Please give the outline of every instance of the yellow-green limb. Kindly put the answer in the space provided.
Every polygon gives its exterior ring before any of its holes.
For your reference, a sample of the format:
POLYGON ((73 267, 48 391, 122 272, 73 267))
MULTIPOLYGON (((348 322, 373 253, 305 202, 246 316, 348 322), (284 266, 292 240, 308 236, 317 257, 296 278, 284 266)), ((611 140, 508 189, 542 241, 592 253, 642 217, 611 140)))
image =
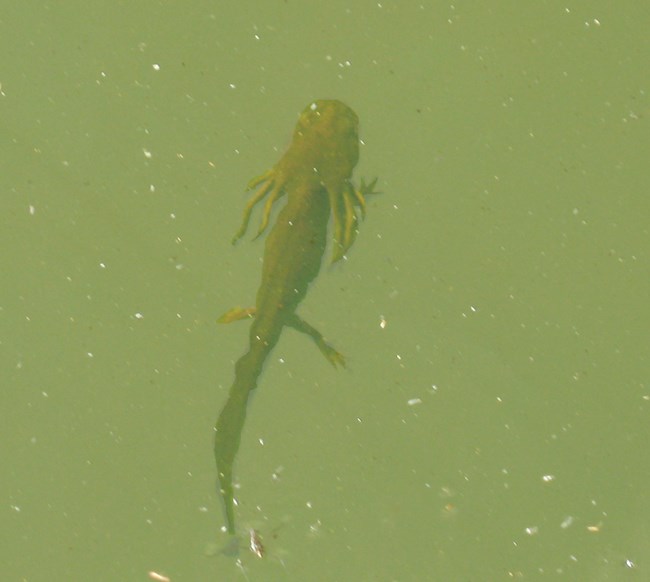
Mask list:
POLYGON ((256 311, 256 307, 243 308, 239 307, 235 307, 227 311, 218 318, 216 322, 225 324, 240 320, 254 317, 256 311))
MULTIPOLYGON (((329 344, 321 333, 293 312, 284 320, 284 324, 294 329, 311 337, 314 342, 326 359, 330 363, 335 367, 345 367, 345 357, 329 344)), ((256 307, 250 307, 246 308, 236 307, 229 310, 219 317, 217 323, 229 323, 255 317, 256 313, 256 307)))
POLYGON ((268 225, 271 211, 273 203, 279 199, 284 193, 284 182, 275 179, 276 172, 272 169, 259 176, 252 179, 248 185, 247 190, 251 190, 256 188, 262 184, 262 186, 247 203, 244 209, 242 223, 239 229, 231 241, 233 245, 246 233, 253 209, 262 200, 270 193, 269 198, 265 204, 260 227, 255 238, 261 235, 268 225))
POLYGON ((321 333, 297 315, 294 313, 287 319, 286 324, 300 332, 304 333, 310 336, 326 359, 336 368, 338 366, 345 367, 345 357, 326 341, 321 333))
POLYGON ((355 206, 360 208, 361 218, 365 218, 366 210, 365 195, 376 194, 373 190, 377 180, 376 179, 367 185, 362 179, 360 188, 355 188, 350 182, 346 182, 340 191, 328 191, 333 221, 333 229, 334 247, 332 261, 334 263, 341 259, 351 247, 355 240, 359 221, 355 206))
POLYGON ((336 262, 342 258, 354 243, 356 237, 358 224, 358 218, 355 206, 360 208, 361 219, 365 218, 366 210, 366 202, 365 197, 369 195, 380 194, 374 190, 378 178, 376 178, 367 184, 362 178, 360 187, 355 189, 351 183, 346 183, 342 192, 329 192, 330 204, 333 218, 334 246, 332 263, 336 262))

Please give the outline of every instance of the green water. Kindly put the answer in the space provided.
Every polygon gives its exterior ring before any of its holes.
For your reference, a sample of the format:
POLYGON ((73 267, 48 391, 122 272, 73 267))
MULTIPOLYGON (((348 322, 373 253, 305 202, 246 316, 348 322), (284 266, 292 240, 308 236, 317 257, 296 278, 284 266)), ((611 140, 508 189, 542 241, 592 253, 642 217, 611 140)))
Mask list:
POLYGON ((2 197, 0 313, 3 523, 0 554, 2 581, 145 580, 155 571, 176 582, 212 580, 638 580, 648 575, 650 554, 647 443, 650 436, 647 333, 649 321, 649 48, 645 10, 639 3, 490 2, 489 7, 446 3, 334 3, 239 3, 16 3, 0 16, 0 192, 2 197), (314 98, 339 98, 358 112, 364 144, 356 177, 378 177, 382 196, 373 197, 348 261, 322 271, 299 312, 345 354, 351 369, 335 372, 305 338, 288 331, 274 352, 250 407, 236 469, 242 541, 238 560, 219 551, 228 544, 216 487, 211 431, 246 343, 247 323, 219 327, 214 320, 230 306, 252 304, 260 276, 262 241, 229 245, 240 220, 246 182, 276 163, 304 106, 314 98), (247 549, 246 530, 259 530, 266 554, 262 560, 247 549))

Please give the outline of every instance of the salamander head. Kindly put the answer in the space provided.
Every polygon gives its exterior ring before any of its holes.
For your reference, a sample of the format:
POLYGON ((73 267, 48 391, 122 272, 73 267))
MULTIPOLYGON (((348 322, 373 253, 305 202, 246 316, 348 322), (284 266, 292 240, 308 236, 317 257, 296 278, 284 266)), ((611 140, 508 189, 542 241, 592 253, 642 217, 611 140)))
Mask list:
POLYGON ((294 133, 294 143, 298 144, 304 156, 309 158, 309 162, 325 183, 335 184, 350 178, 359 158, 358 118, 355 112, 343 103, 337 100, 315 100, 301 114, 294 133))

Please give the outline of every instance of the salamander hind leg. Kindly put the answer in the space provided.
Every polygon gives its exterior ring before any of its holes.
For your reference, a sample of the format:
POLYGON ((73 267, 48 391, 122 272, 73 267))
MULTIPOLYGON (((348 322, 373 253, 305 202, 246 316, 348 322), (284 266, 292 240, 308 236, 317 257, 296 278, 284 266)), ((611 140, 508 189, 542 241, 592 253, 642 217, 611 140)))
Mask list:
POLYGON ((234 307, 222 314, 217 320, 218 323, 230 323, 241 320, 254 317, 256 312, 256 308, 254 307, 243 308, 239 307, 234 307))
POLYGON ((286 322, 287 325, 297 330, 310 336, 326 359, 335 367, 339 366, 345 368, 345 357, 326 341, 321 333, 294 313, 290 316, 286 322))

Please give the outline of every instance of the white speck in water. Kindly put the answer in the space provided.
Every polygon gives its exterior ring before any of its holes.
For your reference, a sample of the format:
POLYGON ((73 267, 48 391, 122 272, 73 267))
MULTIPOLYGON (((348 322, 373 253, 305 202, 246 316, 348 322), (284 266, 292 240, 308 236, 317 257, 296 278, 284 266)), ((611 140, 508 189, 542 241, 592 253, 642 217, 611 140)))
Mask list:
POLYGON ((259 559, 264 557, 265 550, 258 531, 250 528, 249 533, 249 539, 250 537, 249 547, 252 553, 255 554, 259 559))
POLYGON ((318 520, 314 523, 309 526, 310 533, 312 536, 316 536, 320 534, 321 526, 322 524, 320 520, 318 520))
POLYGON ((559 526, 563 529, 566 529, 572 525, 575 519, 571 516, 567 516, 562 522, 559 526))
POLYGON ((278 466, 274 471, 272 474, 272 480, 277 481, 279 481, 284 468, 283 466, 278 466))

